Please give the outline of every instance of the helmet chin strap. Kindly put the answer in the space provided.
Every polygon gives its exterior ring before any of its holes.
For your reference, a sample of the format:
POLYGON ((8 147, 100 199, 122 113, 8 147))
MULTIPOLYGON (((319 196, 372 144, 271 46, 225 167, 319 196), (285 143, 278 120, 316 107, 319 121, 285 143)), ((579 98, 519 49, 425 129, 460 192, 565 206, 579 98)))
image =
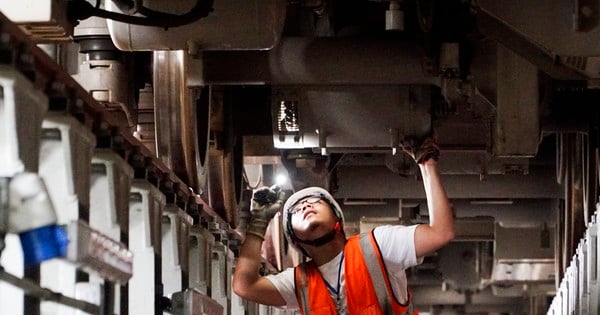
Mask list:
POLYGON ((340 232, 341 228, 339 221, 337 221, 333 229, 324 235, 313 240, 302 240, 297 237, 293 234, 294 241, 299 243, 313 246, 318 247, 323 245, 333 240, 338 232, 340 232))

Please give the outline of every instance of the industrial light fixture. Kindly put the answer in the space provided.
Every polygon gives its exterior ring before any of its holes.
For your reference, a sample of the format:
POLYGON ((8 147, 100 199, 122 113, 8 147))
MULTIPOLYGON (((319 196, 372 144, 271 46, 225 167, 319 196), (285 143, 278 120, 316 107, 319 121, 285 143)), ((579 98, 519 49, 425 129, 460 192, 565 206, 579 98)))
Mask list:
POLYGON ((294 140, 298 141, 299 134, 300 128, 298 118, 298 101, 288 101, 284 100, 279 103, 279 109, 277 113, 277 127, 279 135, 280 141, 284 141, 286 135, 290 135, 294 136, 294 140))

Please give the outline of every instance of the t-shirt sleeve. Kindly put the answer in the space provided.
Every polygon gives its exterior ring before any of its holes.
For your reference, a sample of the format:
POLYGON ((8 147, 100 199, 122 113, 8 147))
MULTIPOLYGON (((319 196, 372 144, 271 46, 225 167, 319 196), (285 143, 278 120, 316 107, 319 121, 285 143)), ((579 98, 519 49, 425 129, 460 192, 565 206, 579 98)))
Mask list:
POLYGON ((280 307, 287 309, 295 309, 299 307, 296 297, 295 291, 294 268, 288 268, 283 271, 277 274, 273 274, 265 276, 277 289, 286 302, 286 306, 280 307))
POLYGON ((374 229, 374 235, 381 252, 382 256, 388 267, 397 270, 403 270, 422 263, 423 259, 417 259, 414 240, 414 236, 417 225, 406 226, 398 225, 388 225, 386 226, 381 226, 374 229))

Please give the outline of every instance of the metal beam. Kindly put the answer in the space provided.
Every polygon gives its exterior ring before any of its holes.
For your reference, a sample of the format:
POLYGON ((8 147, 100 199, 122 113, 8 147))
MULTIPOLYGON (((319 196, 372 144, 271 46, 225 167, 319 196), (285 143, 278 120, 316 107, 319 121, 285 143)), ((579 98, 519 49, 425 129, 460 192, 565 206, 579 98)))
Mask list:
MULTIPOLYGON (((478 6, 476 13, 479 29, 483 34, 495 40, 529 61, 541 70, 556 79, 563 80, 586 80, 587 78, 580 73, 559 63, 553 55, 545 48, 538 45, 523 35, 489 12, 478 6)), ((518 4, 513 8, 519 8, 518 4)), ((548 23, 553 23, 549 20, 548 23)))
POLYGON ((515 53, 499 45, 497 54, 498 60, 497 81, 497 107, 495 125, 493 133, 494 156, 503 156, 522 157, 527 156, 532 157, 536 155, 540 141, 540 122, 538 70, 534 65, 515 53))
POLYGON ((600 36, 600 27, 598 27, 598 1, 546 0, 530 0, 526 1, 514 0, 505 0, 501 1, 491 0, 478 0, 476 4, 477 15, 483 10, 510 27, 533 43, 537 43, 553 53, 562 56, 598 56, 600 52, 600 47, 597 43, 600 36), (588 24, 586 28, 581 22, 588 24))
POLYGON ((414 285, 410 287, 411 294, 415 297, 416 307, 422 311, 424 311, 434 306, 451 305, 462 306, 479 310, 494 311, 503 310, 518 311, 522 310, 524 298, 520 297, 502 297, 494 296, 489 288, 477 293, 468 294, 456 292, 451 290, 443 291, 440 286, 422 286, 414 285))
MULTIPOLYGON (((514 199, 525 198, 563 198, 562 187, 556 183, 554 171, 541 171, 533 172, 528 175, 487 175, 483 181, 476 175, 442 175, 442 179, 449 198, 465 199, 502 198, 510 198, 514 199)), ((337 170, 337 178, 338 188, 334 195, 337 198, 391 198, 416 199, 425 197, 422 182, 414 177, 402 177, 393 173, 385 167, 381 166, 349 167, 340 166, 337 170)))

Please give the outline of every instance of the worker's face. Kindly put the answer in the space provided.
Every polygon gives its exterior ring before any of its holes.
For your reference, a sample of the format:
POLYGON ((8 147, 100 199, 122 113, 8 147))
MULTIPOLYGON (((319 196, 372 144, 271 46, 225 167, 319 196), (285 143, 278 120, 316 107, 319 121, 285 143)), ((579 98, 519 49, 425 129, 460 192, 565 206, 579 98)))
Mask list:
POLYGON ((317 197, 306 197, 296 204, 292 211, 291 222, 294 233, 299 239, 310 240, 318 238, 331 231, 337 221, 337 219, 327 202, 317 197))

